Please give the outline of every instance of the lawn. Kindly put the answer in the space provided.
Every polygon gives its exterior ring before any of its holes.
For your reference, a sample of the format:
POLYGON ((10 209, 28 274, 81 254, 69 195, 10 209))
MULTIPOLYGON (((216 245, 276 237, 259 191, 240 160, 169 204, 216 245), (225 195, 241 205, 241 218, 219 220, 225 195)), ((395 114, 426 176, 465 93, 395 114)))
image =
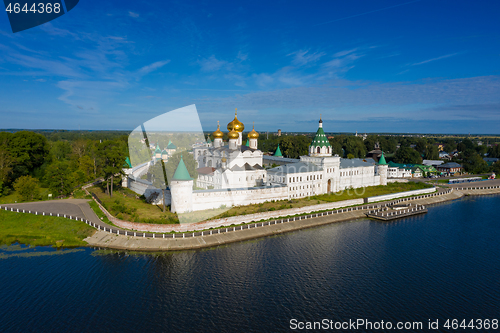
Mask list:
POLYGON ((321 204, 332 202, 362 198, 381 195, 427 188, 433 186, 420 182, 410 182, 406 183, 391 183, 386 186, 374 186, 352 190, 347 190, 335 193, 313 196, 300 199, 286 200, 256 204, 244 206, 234 207, 213 218, 218 218, 262 212, 293 208, 298 208, 306 206, 321 204))
POLYGON ((96 230, 83 222, 67 219, 62 217, 44 216, 0 210, 0 244, 4 244, 9 245, 17 242, 22 244, 34 246, 46 246, 51 245, 55 247, 69 247, 84 246, 88 244, 82 240, 85 238, 92 235, 96 230))
POLYGON ((432 187, 433 186, 422 182, 409 182, 407 183, 390 183, 385 186, 382 185, 356 189, 354 190, 346 190, 342 192, 333 193, 329 194, 325 194, 312 197, 314 199, 331 202, 354 199, 363 198, 382 195, 415 190, 423 189, 432 187))

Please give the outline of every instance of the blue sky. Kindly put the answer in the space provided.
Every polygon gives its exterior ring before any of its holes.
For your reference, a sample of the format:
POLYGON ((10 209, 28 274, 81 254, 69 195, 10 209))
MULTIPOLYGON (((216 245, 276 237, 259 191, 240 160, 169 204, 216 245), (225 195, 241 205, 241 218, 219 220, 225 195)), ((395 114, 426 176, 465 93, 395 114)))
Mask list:
POLYGON ((49 23, 15 34, 11 32, 6 13, 0 15, 0 128, 58 129, 111 129, 132 130, 142 123, 164 112, 193 104, 197 107, 204 130, 215 130, 217 119, 224 125, 232 120, 234 108, 238 108, 239 119, 250 129, 253 121, 257 131, 315 131, 320 113, 327 132, 500 133, 500 25, 498 19, 499 1, 315 1, 253 1, 249 2, 179 1, 103 1, 82 0, 71 12, 49 23))

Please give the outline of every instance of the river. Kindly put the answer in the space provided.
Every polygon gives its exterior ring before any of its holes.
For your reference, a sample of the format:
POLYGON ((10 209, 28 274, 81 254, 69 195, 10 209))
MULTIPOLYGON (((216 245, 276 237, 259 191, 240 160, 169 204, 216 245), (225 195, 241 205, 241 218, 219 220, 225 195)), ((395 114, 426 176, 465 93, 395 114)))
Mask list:
MULTIPOLYGON (((423 322, 422 330, 394 330, 380 329, 376 331, 427 332, 429 319, 444 324, 447 319, 500 319, 500 221, 499 217, 500 195, 471 197, 430 207, 428 213, 387 223, 364 219, 340 223, 204 250, 167 253, 146 254, 81 248, 58 251, 47 247, 29 248, 22 246, 0 247, 0 332, 291 332, 291 320, 298 322, 329 320, 340 322, 362 319, 374 322, 423 322)), ((333 330, 339 332, 374 332, 364 327, 355 329, 333 330)), ((478 332, 486 330, 458 329, 463 332, 478 332)))

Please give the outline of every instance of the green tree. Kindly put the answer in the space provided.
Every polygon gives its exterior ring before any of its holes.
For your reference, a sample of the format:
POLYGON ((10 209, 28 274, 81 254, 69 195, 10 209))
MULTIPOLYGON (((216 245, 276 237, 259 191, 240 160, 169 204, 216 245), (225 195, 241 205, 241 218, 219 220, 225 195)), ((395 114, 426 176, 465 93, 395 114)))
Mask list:
POLYGON ((381 148, 384 152, 388 153, 392 153, 391 154, 395 152, 397 148, 397 142, 395 138, 393 137, 382 137, 384 138, 380 138, 380 142, 381 148))
POLYGON ((457 149, 457 145, 454 139, 448 138, 443 141, 444 145, 443 150, 446 152, 450 153, 456 149, 457 149))
POLYGON ((49 152, 49 147, 46 139, 43 135, 28 131, 19 131, 8 137, 8 149, 14 161, 13 168, 13 177, 16 178, 22 175, 26 175, 32 173, 35 169, 43 164, 49 152))
POLYGON ((82 171, 85 176, 85 182, 89 181, 94 179, 94 167, 93 160, 87 155, 85 155, 78 159, 78 169, 82 171))
POLYGON ((71 152, 72 148, 70 143, 66 141, 57 141, 52 144, 50 151, 51 155, 52 154, 53 158, 60 161, 62 160, 66 160, 71 152))
MULTIPOLYGON (((196 163, 193 155, 185 152, 177 152, 169 158, 165 165, 165 169, 168 183, 170 182, 180 161, 181 155, 185 165, 191 177, 196 180, 198 176, 198 173, 196 169, 196 163)), ((163 172, 160 166, 159 170, 161 174, 159 173, 155 176, 158 178, 163 177, 163 172)), ((161 165, 159 162, 155 164, 161 165)))
POLYGON ((352 136, 348 136, 346 139, 344 147, 345 152, 347 155, 351 154, 356 158, 361 158, 365 157, 367 153, 366 148, 361 137, 352 136))
POLYGON ((73 190, 74 182, 73 173, 70 168, 68 162, 64 161, 56 161, 48 166, 46 171, 45 178, 46 182, 51 190, 56 193, 60 196, 66 196, 70 194, 73 190))
POLYGON ((500 158, 500 144, 499 144, 492 146, 488 151, 488 157, 496 158, 500 158))
POLYGON ((497 178, 500 178, 500 160, 496 162, 492 165, 492 170, 495 174, 497 178))
POLYGON ((394 161, 397 163, 412 164, 420 164, 422 163, 422 159, 419 153, 415 150, 409 147, 400 147, 396 152, 394 157, 394 161))
POLYGON ((424 154, 427 148, 427 140, 424 138, 419 138, 416 143, 416 145, 415 150, 421 154, 424 154))
POLYGON ((104 178, 107 184, 107 193, 112 197, 113 192, 114 180, 115 176, 123 175, 122 167, 124 162, 127 155, 126 150, 126 144, 121 140, 108 140, 103 142, 99 146, 99 150, 100 160, 103 166, 104 178))
POLYGON ((460 157, 463 163, 463 166, 466 171, 473 174, 479 174, 488 172, 488 165, 478 153, 473 149, 467 149, 465 152, 461 153, 460 157))
POLYGON ((287 157, 296 159, 303 155, 307 155, 309 147, 312 141, 308 136, 300 135, 295 136, 287 136, 281 137, 280 144, 280 148, 283 155, 287 157))
POLYGON ((13 158, 11 157, 10 153, 5 145, 0 145, 0 182, 4 183, 8 180, 8 176, 9 176, 12 170, 12 166, 14 162, 13 158))
POLYGON ((20 201, 33 201, 39 197, 39 187, 37 179, 28 175, 26 176, 22 176, 16 179, 14 183, 14 187, 17 192, 20 201))
POLYGON ((426 148, 425 149, 425 154, 424 152, 425 159, 431 160, 435 160, 439 159, 439 150, 437 146, 433 144, 427 144, 426 148))

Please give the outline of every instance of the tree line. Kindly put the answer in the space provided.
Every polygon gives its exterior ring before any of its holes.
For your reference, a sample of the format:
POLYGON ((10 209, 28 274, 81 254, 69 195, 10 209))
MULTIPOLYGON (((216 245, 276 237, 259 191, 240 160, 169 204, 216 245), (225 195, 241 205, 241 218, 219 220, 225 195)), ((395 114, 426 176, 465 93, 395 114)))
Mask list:
POLYGON ((19 131, 14 133, 6 132, 0 132, 0 196, 8 195, 15 189, 22 200, 34 200, 40 198, 40 188, 48 188, 52 193, 53 197, 66 197, 77 187, 102 177, 108 189, 108 193, 112 195, 113 188, 122 180, 114 175, 121 173, 125 159, 128 154, 127 145, 127 136, 122 134, 118 135, 112 132, 102 132, 100 136, 98 132, 92 132, 87 134, 55 131, 38 133, 32 131, 19 131))

